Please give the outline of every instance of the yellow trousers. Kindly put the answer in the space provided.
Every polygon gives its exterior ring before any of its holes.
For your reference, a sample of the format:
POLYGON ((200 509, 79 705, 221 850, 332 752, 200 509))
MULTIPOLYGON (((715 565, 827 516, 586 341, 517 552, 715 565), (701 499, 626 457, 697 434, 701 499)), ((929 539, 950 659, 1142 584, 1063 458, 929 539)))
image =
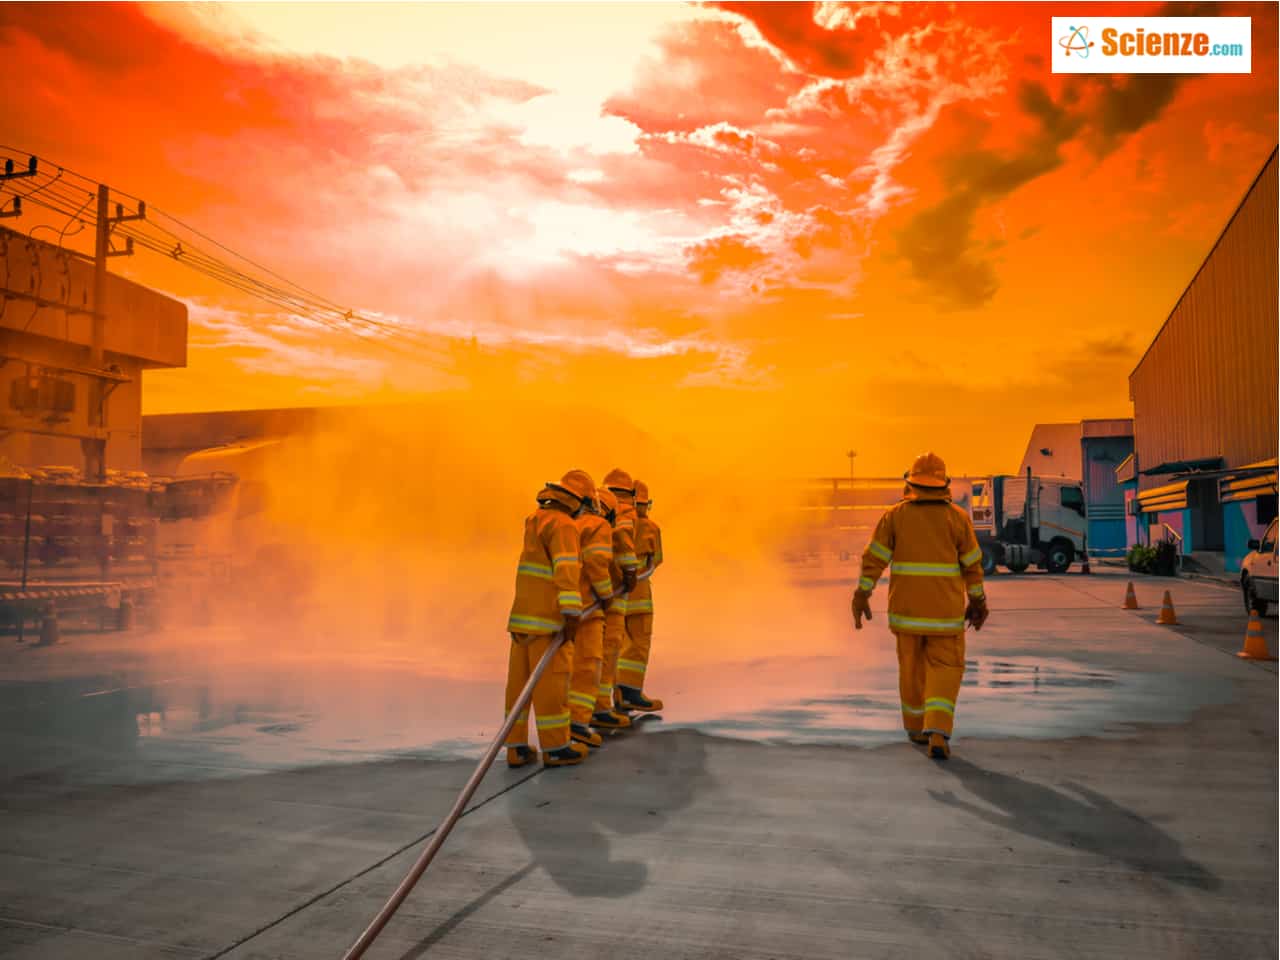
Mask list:
POLYGON ((627 642, 620 653, 617 663, 617 684, 642 690, 650 656, 653 627, 653 613, 629 614, 626 618, 626 630, 627 642))
POLYGON ((614 706, 614 692, 619 654, 626 643, 626 617, 624 612, 616 607, 611 607, 606 613, 604 624, 602 662, 595 706, 596 711, 611 711, 614 706))
POLYGON ((605 625, 605 617, 598 614, 591 619, 581 622, 577 628, 573 648, 573 663, 569 694, 569 708, 572 723, 588 724, 594 711, 600 684, 605 625))
POLYGON ((898 633, 897 638, 901 703, 904 726, 908 732, 939 733, 948 738, 952 735, 955 709, 965 667, 965 634, 945 636, 898 633))
MULTIPOLYGON (((572 667, 572 644, 564 643, 557 650, 533 691, 532 706, 536 719, 539 742, 543 751, 555 750, 568 745, 570 717, 568 702, 570 678, 572 667)), ((506 712, 508 716, 520 693, 555 637, 551 635, 512 634, 506 692, 506 712)), ((527 707, 518 717, 506 740, 506 747, 529 746, 528 731, 529 711, 527 707)))

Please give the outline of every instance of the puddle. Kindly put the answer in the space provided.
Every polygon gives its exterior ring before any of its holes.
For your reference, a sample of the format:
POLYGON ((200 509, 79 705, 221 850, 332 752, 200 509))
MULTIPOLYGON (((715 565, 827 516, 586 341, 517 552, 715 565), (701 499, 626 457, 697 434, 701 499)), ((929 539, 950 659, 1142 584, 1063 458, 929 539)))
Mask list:
MULTIPOLYGON (((1233 682, 1222 677, 1096 669, 1068 659, 1005 656, 968 659, 957 708, 957 736, 1055 739, 1079 736, 1125 737, 1135 735, 1137 724, 1186 722, 1199 707, 1230 702, 1233 682)), ((862 690, 875 686, 876 694, 847 692, 850 677, 815 668, 807 679, 812 688, 825 687, 825 692, 802 697, 768 696, 752 709, 722 713, 692 710, 668 711, 668 725, 676 727, 694 726, 709 734, 776 743, 873 746, 902 739, 901 713, 897 693, 896 663, 885 663, 873 674, 863 670, 860 676, 862 690)))
MULTIPOLYGON (((313 765, 403 758, 446 759, 479 757, 498 726, 503 695, 500 676, 481 681, 425 676, 403 669, 332 663, 264 669, 262 664, 222 665, 213 673, 148 681, 142 676, 104 676, 0 688, 0 748, 9 778, 48 769, 91 768, 93 778, 112 780, 199 779, 313 765), (49 751, 51 741, 75 751, 49 751)), ((774 743, 874 746, 902 740, 896 660, 886 645, 871 642, 838 656, 780 656, 664 670, 651 694, 668 700, 661 727, 693 727, 712 735, 774 743)), ((1079 736, 1133 736, 1136 724, 1185 722, 1198 707, 1231 701, 1232 681, 1221 675, 1110 669, 1098 664, 1128 663, 1122 658, 1071 659, 1011 654, 1007 647, 988 656, 970 656, 958 706, 957 736, 1051 739, 1079 736)))

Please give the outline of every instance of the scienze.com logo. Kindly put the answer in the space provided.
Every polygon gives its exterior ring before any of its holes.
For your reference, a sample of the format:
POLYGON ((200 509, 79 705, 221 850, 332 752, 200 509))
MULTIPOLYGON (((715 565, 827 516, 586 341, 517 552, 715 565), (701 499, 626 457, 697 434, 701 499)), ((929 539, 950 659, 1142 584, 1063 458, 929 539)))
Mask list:
POLYGON ((1053 73, 1251 73, 1251 19, 1246 17, 1053 17, 1051 22, 1055 44, 1051 56, 1053 73))

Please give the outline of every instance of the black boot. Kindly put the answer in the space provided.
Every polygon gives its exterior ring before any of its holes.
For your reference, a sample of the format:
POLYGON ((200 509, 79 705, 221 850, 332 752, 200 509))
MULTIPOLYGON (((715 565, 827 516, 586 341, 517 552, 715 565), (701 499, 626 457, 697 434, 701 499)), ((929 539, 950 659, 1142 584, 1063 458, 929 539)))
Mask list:
POLYGON ((638 688, 622 685, 617 686, 622 704, 625 708, 641 712, 653 712, 660 711, 664 703, 660 700, 648 698, 638 688))

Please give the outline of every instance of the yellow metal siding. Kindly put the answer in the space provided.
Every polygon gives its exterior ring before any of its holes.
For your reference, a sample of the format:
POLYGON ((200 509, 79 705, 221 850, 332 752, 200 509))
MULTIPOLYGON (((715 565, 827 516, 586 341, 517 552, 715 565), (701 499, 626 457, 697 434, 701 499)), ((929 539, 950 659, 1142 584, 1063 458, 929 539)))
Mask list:
MULTIPOLYGON (((1277 400, 1278 312, 1278 223, 1277 159, 1274 151, 1235 215, 1130 378, 1130 391, 1135 411, 1135 444, 1139 471, 1170 461, 1219 456, 1231 467, 1276 455, 1278 420, 1277 400)), ((1147 488, 1166 482, 1157 477, 1140 477, 1140 487, 1147 488)))

